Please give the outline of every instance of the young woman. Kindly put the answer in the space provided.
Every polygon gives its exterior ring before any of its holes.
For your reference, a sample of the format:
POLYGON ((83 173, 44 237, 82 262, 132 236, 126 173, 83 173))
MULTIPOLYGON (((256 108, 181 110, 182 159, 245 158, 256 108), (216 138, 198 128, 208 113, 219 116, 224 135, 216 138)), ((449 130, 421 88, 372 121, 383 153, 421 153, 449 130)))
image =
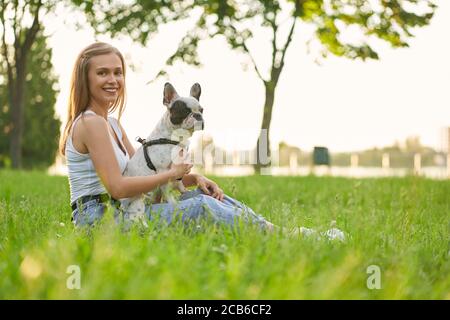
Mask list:
MULTIPOLYGON (((171 223, 175 211, 180 213, 183 221, 208 218, 215 222, 233 225, 238 218, 260 225, 264 229, 273 231, 274 225, 239 202, 225 195, 216 183, 200 175, 190 174, 191 164, 173 164, 169 171, 151 176, 126 177, 122 175, 128 161, 135 151, 119 121, 107 115, 118 109, 119 120, 124 110, 125 100, 125 63, 122 55, 117 49, 106 43, 95 43, 83 49, 77 58, 72 75, 67 122, 60 143, 60 151, 66 158, 70 188, 70 197, 73 221, 76 226, 90 225, 103 216, 107 203, 111 202, 117 209, 117 199, 127 198, 150 192, 157 187, 180 177, 185 186, 198 186, 197 190, 183 195, 182 199, 175 208, 169 203, 152 204, 145 209, 149 219, 157 218, 171 223)), ((119 210, 115 210, 115 218, 119 219, 121 215, 119 210)), ((126 213, 122 215, 126 218, 126 213)))

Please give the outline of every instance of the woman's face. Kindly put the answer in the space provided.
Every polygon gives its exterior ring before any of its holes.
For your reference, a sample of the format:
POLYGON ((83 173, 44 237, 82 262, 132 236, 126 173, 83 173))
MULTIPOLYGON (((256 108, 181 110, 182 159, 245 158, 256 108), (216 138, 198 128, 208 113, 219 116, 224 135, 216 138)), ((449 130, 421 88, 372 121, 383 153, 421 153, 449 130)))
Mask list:
POLYGON ((88 73, 88 77, 90 97, 90 105, 95 104, 101 107, 105 108, 105 107, 109 108, 111 104, 116 101, 123 89, 124 84, 124 80, 121 59, 114 53, 95 56, 91 58, 88 73))

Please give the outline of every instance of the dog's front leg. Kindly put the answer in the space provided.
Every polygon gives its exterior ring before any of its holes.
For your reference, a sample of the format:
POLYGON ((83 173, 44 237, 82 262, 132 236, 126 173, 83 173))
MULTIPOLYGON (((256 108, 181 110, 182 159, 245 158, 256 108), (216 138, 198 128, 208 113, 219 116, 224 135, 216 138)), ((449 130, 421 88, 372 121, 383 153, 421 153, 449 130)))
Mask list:
MULTIPOLYGON (((178 182, 182 183, 180 182, 182 181, 172 181, 160 187, 162 199, 161 201, 164 201, 174 205, 178 202, 177 197, 178 193, 175 191, 179 189, 174 187, 178 184, 178 182)), ((164 170, 159 170, 158 173, 167 171, 170 169, 162 169, 164 170)))
POLYGON ((145 204, 142 197, 136 197, 132 199, 131 199, 129 204, 126 210, 128 217, 129 220, 133 222, 137 222, 141 223, 144 227, 148 227, 148 225, 146 221, 145 210, 145 204))
POLYGON ((172 187, 171 184, 167 184, 162 186, 161 185, 162 198, 169 203, 175 206, 177 202, 177 200, 175 196, 175 191, 172 187))
POLYGON ((178 181, 173 181, 168 184, 168 189, 169 187, 172 192, 172 194, 174 193, 178 193, 182 194, 188 191, 184 185, 181 180, 176 180, 178 181))
POLYGON ((184 185, 181 180, 176 180, 178 181, 174 181, 171 183, 171 187, 176 190, 177 190, 182 194, 188 191, 184 185))

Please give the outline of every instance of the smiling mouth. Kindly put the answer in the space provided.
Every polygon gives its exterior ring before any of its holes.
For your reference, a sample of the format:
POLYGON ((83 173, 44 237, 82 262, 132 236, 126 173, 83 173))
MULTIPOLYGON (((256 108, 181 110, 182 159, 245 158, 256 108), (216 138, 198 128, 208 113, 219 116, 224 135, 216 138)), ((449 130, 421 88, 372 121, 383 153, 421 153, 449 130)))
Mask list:
POLYGON ((118 92, 118 88, 103 88, 103 90, 109 93, 116 93, 118 92))

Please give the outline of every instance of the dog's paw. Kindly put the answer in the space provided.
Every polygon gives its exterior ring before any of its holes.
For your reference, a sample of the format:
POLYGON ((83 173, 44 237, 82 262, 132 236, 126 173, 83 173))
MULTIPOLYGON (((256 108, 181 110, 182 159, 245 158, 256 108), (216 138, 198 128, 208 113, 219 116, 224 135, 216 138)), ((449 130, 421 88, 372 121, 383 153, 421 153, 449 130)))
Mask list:
POLYGON ((127 218, 127 219, 133 223, 137 223, 147 228, 148 226, 147 220, 144 212, 131 212, 133 213, 128 213, 127 218))

